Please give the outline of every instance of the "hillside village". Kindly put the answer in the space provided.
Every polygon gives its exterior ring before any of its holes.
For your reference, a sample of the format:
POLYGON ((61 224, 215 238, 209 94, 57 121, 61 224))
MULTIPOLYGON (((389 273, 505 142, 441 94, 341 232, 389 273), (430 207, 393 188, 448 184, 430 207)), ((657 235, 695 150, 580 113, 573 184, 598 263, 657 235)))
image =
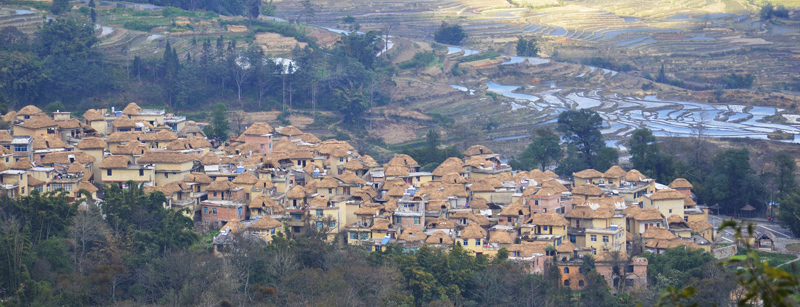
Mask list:
POLYGON ((616 165, 607 170, 590 169, 560 176, 551 171, 510 169, 491 149, 477 144, 463 152, 464 159, 449 158, 432 172, 420 172, 418 163, 408 155, 396 155, 383 165, 367 155, 360 155, 347 141, 322 140, 293 126, 275 127, 258 121, 220 147, 211 144, 197 124, 161 110, 143 109, 132 102, 121 110, 87 110, 79 120, 66 111, 47 114, 33 105, 5 114, 2 119, 13 123, 12 131, 0 131, 2 158, 0 169, 2 193, 12 198, 62 189, 78 200, 86 190, 86 205, 101 205, 103 184, 125 186, 131 182, 145 186, 145 193, 162 192, 168 198, 165 207, 179 210, 200 225, 221 231, 212 241, 215 255, 226 256, 235 240, 249 238, 271 242, 276 235, 290 238, 309 231, 322 232, 330 242, 362 246, 369 251, 385 250, 391 244, 412 252, 424 244, 446 248, 458 245, 477 254, 492 256, 505 248, 511 260, 521 264, 533 273, 542 273, 547 262, 556 261, 564 285, 577 290, 585 286, 581 266, 584 255, 593 255, 597 270, 614 289, 621 281, 630 289, 647 286, 647 259, 635 256, 646 250, 656 254, 675 247, 712 251, 719 247, 717 233, 708 220, 709 209, 692 201, 692 185, 683 178, 664 185, 633 169, 627 171, 616 165), (623 264, 625 268, 621 274, 611 268, 623 264))

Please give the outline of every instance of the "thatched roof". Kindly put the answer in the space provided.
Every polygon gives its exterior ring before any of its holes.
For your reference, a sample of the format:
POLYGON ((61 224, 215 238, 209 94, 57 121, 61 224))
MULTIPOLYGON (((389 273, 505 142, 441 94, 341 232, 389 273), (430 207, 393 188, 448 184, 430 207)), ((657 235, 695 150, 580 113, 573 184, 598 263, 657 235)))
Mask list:
POLYGON ((240 233, 246 230, 246 226, 240 221, 237 219, 232 219, 234 220, 230 220, 219 229, 222 230, 226 230, 230 232, 231 233, 240 233))
POLYGON ((50 127, 54 127, 58 126, 57 122, 56 122, 51 118, 47 115, 42 113, 40 113, 33 116, 20 125, 25 128, 32 129, 38 129, 50 127))
POLYGON ((671 182, 669 185, 670 188, 675 189, 681 189, 685 188, 688 189, 692 189, 693 185, 687 180, 683 178, 677 178, 671 182))
POLYGON ((419 242, 424 241, 428 237, 427 236, 423 231, 416 228, 406 228, 399 237, 399 240, 404 240, 407 242, 419 242))
POLYGON ((622 212, 624 214, 628 216, 628 217, 632 217, 639 213, 642 209, 642 208, 637 205, 629 205, 631 206, 627 206, 622 212))
POLYGON ((418 165, 417 161, 414 160, 411 156, 404 154, 395 154, 395 156, 385 165, 391 165, 410 166, 414 166, 418 165))
POLYGON ((286 194, 287 198, 294 199, 298 199, 305 198, 306 194, 304 187, 298 185, 294 187, 286 194))
POLYGON ((89 122, 98 121, 103 121, 104 119, 103 115, 97 110, 95 109, 89 109, 83 114, 83 118, 87 121, 89 122))
POLYGON ((269 216, 260 216, 256 221, 251 224, 250 224, 249 228, 257 230, 267 230, 281 227, 282 225, 280 222, 269 216))
POLYGON ((432 173, 434 175, 440 177, 450 173, 455 173, 462 174, 464 173, 463 166, 463 162, 459 159, 455 157, 450 157, 440 164, 432 173))
POLYGON ((427 244, 439 244, 450 245, 454 244, 454 240, 442 230, 440 230, 435 232, 431 235, 426 238, 425 243, 427 244))
POLYGON ((482 210, 489 209, 488 202, 486 199, 480 196, 475 196, 469 203, 470 208, 475 209, 482 210))
POLYGON ((127 132, 115 132, 108 136, 106 142, 111 143, 118 143, 134 141, 134 140, 138 141, 139 137, 143 135, 143 133, 139 131, 129 131, 127 132))
POLYGON ((446 184, 444 188, 443 193, 448 197, 452 196, 459 197, 468 197, 469 195, 464 186, 465 185, 457 184, 446 184))
POLYGON ((27 176, 28 186, 33 187, 37 187, 42 186, 47 183, 43 181, 36 178, 29 174, 27 176))
POLYGON ((274 207, 276 203, 275 202, 268 194, 259 194, 251 200, 248 206, 250 208, 274 207))
POLYGON ((645 246, 649 248, 662 249, 675 248, 681 246, 683 246, 688 249, 700 249, 701 247, 695 243, 688 241, 684 241, 676 238, 674 239, 653 239, 647 242, 645 246))
POLYGON ((526 206, 522 205, 521 202, 515 202, 507 206, 501 211, 500 216, 513 216, 526 215, 524 216, 530 215, 530 209, 526 206))
POLYGON ((125 169, 132 163, 128 157, 119 155, 111 155, 105 157, 101 163, 100 166, 101 169, 125 169))
POLYGON ((280 139, 273 144, 273 152, 277 151, 280 152, 284 152, 288 153, 289 152, 297 149, 297 146, 293 143, 286 137, 281 137, 280 139))
POLYGON ((31 116, 42 113, 42 110, 35 106, 31 105, 27 105, 19 110, 16 114, 18 115, 16 116, 31 116))
POLYGON ((465 150, 462 154, 466 157, 467 156, 485 155, 489 154, 493 154, 493 151, 486 147, 487 146, 479 145, 473 145, 465 150))
POLYGON ((183 163, 188 162, 193 160, 193 158, 180 152, 170 151, 152 151, 143 154, 138 160, 139 163, 183 163))
POLYGON ((326 176, 322 178, 316 188, 334 189, 338 187, 339 186, 339 182, 337 179, 330 176, 326 176))
POLYGON ((57 120, 56 123, 57 123, 59 128, 62 129, 76 129, 81 127, 85 125, 79 120, 75 118, 68 118, 70 119, 61 120, 57 120))
POLYGON ((380 213, 380 212, 384 207, 385 206, 375 203, 363 203, 360 208, 356 209, 353 214, 360 215, 376 215, 380 213))
POLYGON ((118 117, 112 122, 112 125, 116 128, 135 128, 136 126, 136 122, 129 118, 128 116, 123 115, 118 117))
POLYGON ((80 151, 69 151, 65 152, 55 152, 46 154, 40 162, 44 165, 49 165, 57 163, 67 165, 65 164, 70 164, 73 162, 77 162, 83 164, 91 163, 96 162, 96 158, 84 152, 80 151), (74 161, 70 161, 70 156, 74 157, 74 161))
POLYGON ((686 195, 676 190, 671 189, 668 189, 664 190, 659 190, 652 194, 649 198, 652 200, 668 200, 683 199, 687 196, 686 195))
POLYGON ((559 178, 559 175, 554 172, 551 170, 546 170, 545 172, 544 170, 544 176, 545 174, 548 178, 552 178, 554 179, 559 178))
POLYGON ((194 135, 198 134, 204 137, 206 137, 206 136, 202 129, 193 121, 187 121, 182 129, 179 130, 177 134, 180 137, 185 137, 191 134, 194 135))
POLYGON ((291 125, 290 125, 280 129, 279 132, 280 134, 290 136, 294 136, 301 135, 303 132, 299 129, 291 125))
POLYGON ((469 223, 461 232, 461 238, 466 239, 484 239, 487 235, 487 231, 480 226, 476 223, 469 223))
POLYGON ((551 242, 543 241, 527 242, 523 241, 522 244, 514 244, 507 247, 508 251, 517 252, 519 257, 530 257, 536 254, 545 255, 547 246, 552 244, 551 242))
POLYGON ((237 188, 237 186, 235 185, 225 177, 220 176, 222 177, 219 177, 209 185, 206 189, 208 191, 215 192, 219 192, 233 190, 237 188))
POLYGON ((696 232, 697 233, 702 232, 709 229, 713 229, 714 227, 712 224, 705 220, 700 220, 696 221, 692 221, 688 222, 688 226, 691 228, 692 232, 696 232))
POLYGON ((99 189, 89 182, 87 181, 81 181, 77 187, 78 190, 82 189, 86 190, 91 193, 94 193, 98 191, 99 189))
POLYGON ((572 193, 576 195, 597 196, 601 196, 605 194, 603 190, 597 186, 593 184, 584 184, 573 188, 572 193))
POLYGON ((244 131, 243 135, 256 135, 260 136, 272 133, 274 130, 268 123, 260 122, 255 122, 249 127, 244 131))
POLYGON ((143 155, 151 151, 149 147, 144 145, 137 141, 131 141, 126 144, 121 146, 118 146, 111 150, 111 153, 117 155, 143 155))
MULTIPOLYGON (((0 171, 4 171, 9 169, 4 162, 3 163, 1 159, 0 162, 0 171)), ((2 147, 1 145, 0 147, 2 147)))
POLYGON ((351 159, 343 165, 343 168, 347 170, 355 170, 353 171, 368 169, 367 167, 366 167, 360 162, 356 159, 351 159))
POLYGON ((531 224, 545 226, 568 226, 569 222, 561 215, 556 213, 549 212, 547 213, 534 213, 529 220, 524 223, 531 224))
POLYGON ((213 181, 211 177, 210 177, 204 173, 190 173, 184 180, 184 182, 189 182, 201 184, 209 184, 213 181))
POLYGON ((507 244, 512 244, 514 243, 514 239, 510 233, 504 230, 496 230, 489 233, 489 238, 488 242, 490 243, 507 244))
POLYGON ((235 177, 232 181, 232 183, 236 184, 251 185, 255 184, 258 180, 256 176, 249 172, 243 172, 235 177))
POLYGON ((106 149, 108 146, 106 142, 99 138, 95 137, 90 137, 92 138, 85 138, 83 139, 76 145, 78 149, 84 150, 97 149, 106 149))
POLYGON ((369 229, 373 230, 377 230, 386 231, 393 227, 392 222, 388 219, 381 218, 379 219, 375 219, 373 223, 373 226, 369 229))
POLYGON ((657 209, 653 208, 648 208, 646 209, 642 209, 633 216, 634 219, 638 221, 651 220, 663 220, 664 218, 663 214, 657 209))
POLYGON ((350 171, 346 171, 341 175, 337 178, 347 184, 365 184, 366 182, 365 180, 359 177, 354 173, 350 171))
POLYGON ((570 242, 565 240, 556 250, 559 253, 573 253, 576 247, 570 242))
POLYGON ((300 136, 301 141, 308 143, 315 144, 319 143, 322 141, 314 135, 310 133, 302 133, 300 136))
POLYGON ((262 177, 257 181, 253 187, 256 188, 264 190, 273 188, 275 186, 274 185, 271 180, 267 177, 262 177))
POLYGON ((667 240, 678 239, 675 235, 667 229, 663 227, 649 227, 645 232, 641 234, 641 238, 646 239, 654 239, 667 240))
POLYGON ((71 164, 67 171, 67 173, 72 174, 84 173, 85 174, 87 173, 87 169, 84 166, 77 162, 75 162, 71 164))
POLYGON ((0 130, 0 141, 11 141, 13 140, 13 136, 6 130, 0 130))
POLYGON ((398 165, 391 165, 387 164, 384 172, 385 176, 389 177, 393 177, 408 176, 409 174, 408 170, 406 166, 398 165))
POLYGON ((604 176, 604 174, 596 170, 592 169, 588 169, 573 173, 573 177, 578 178, 585 178, 583 179, 590 178, 599 178, 604 176))
POLYGON ((138 115, 143 109, 133 102, 130 102, 122 111, 122 113, 128 115, 138 115))
POLYGON ((162 129, 154 133, 149 133, 141 135, 139 139, 142 141, 150 141, 165 142, 169 142, 177 140, 177 135, 170 130, 166 129, 162 129))
POLYGON ((603 174, 605 178, 619 178, 623 177, 627 175, 627 172, 619 166, 615 165, 610 168, 603 174))
POLYGON ((586 205, 579 205, 574 208, 568 213, 564 216, 568 218, 589 219, 606 219, 610 218, 614 216, 614 212, 609 209, 600 209, 594 210, 586 205))
POLYGON ((647 179, 647 177, 637 170, 636 169, 632 169, 626 174, 625 179, 626 181, 633 182, 644 181, 642 180, 647 179))
POLYGON ((215 153, 211 152, 207 152, 207 153, 203 155, 202 159, 200 161, 201 164, 205 166, 206 165, 217 165, 221 163, 220 159, 215 153))
POLYGON ((489 180, 478 180, 473 183, 469 186, 470 191, 475 192, 495 192, 495 188, 487 181, 489 180))

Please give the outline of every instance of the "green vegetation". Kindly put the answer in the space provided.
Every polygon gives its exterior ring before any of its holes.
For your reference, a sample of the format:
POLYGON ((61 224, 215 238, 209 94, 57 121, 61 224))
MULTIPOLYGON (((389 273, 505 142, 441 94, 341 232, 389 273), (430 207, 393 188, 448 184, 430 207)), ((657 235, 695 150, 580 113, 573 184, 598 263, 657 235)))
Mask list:
POLYGON ((527 146, 523 152, 509 162, 514 169, 525 170, 530 170, 536 168, 543 170, 552 162, 558 162, 563 156, 563 151, 560 144, 560 140, 559 136, 550 131, 541 129, 536 131, 536 136, 531 143, 527 146))
POLYGON ((412 59, 398 64, 398 68, 405 69, 413 68, 422 69, 427 67, 434 63, 436 63, 439 59, 433 51, 429 51, 427 52, 420 52, 416 53, 412 59))
POLYGON ((402 152, 411 156, 418 162, 421 167, 421 171, 432 171, 440 164, 449 157, 461 157, 461 154, 455 149, 455 145, 443 146, 440 133, 434 129, 430 129, 426 135, 425 141, 422 147, 417 148, 403 147, 402 152))
POLYGON ((734 73, 730 73, 730 74, 722 77, 722 83, 726 88, 731 89, 744 89, 751 88, 755 80, 755 76, 748 74, 741 74, 741 75, 734 73))
POLYGON ((636 67, 629 63, 623 63, 621 64, 613 62, 608 59, 600 57, 593 57, 587 58, 582 60, 581 63, 585 65, 595 66, 597 67, 623 72, 633 71, 637 69, 636 67))
POLYGON ((653 135, 651 130, 644 128, 634 130, 628 142, 629 152, 631 156, 630 160, 633 165, 633 168, 639 170, 643 174, 660 182, 671 182, 674 178, 674 157, 662 153, 659 147, 657 140, 653 135))
POLYGON ((461 26, 457 25, 450 25, 444 21, 438 30, 434 34, 434 40, 439 43, 446 44, 455 45, 459 45, 463 40, 467 38, 467 34, 465 33, 461 26))
POLYGON ((789 11, 786 7, 781 4, 774 6, 770 1, 765 1, 762 5, 759 12, 762 20, 768 20, 774 17, 781 18, 789 18, 789 11))
POLYGON ((492 51, 489 50, 471 55, 469 56, 463 57, 458 61, 464 63, 468 62, 477 61, 481 60, 494 58, 499 56, 500 55, 496 52, 492 51))
POLYGON ((571 174, 582 170, 591 168, 599 170, 606 170, 616 163, 618 159, 618 153, 615 149, 606 146, 602 135, 599 130, 602 125, 603 120, 596 112, 587 109, 565 111, 559 115, 557 131, 562 132, 562 138, 566 146, 567 157, 562 161, 558 167, 557 172, 561 174, 571 174))
POLYGON ((526 39, 521 36, 519 36, 515 47, 517 56, 521 56, 534 57, 538 55, 539 49, 535 38, 526 39))

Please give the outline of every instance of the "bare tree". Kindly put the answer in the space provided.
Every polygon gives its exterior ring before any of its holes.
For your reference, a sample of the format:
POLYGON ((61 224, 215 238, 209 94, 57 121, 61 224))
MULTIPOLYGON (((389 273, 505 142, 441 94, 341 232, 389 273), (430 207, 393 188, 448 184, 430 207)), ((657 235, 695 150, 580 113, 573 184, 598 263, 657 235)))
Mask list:
POLYGON ((87 252, 94 248, 99 246, 104 243, 111 232, 101 215, 98 208, 90 205, 88 210, 81 210, 74 216, 68 230, 70 235, 70 239, 73 244, 73 255, 76 266, 79 272, 83 273, 85 268, 87 257, 87 252))
POLYGON ((242 86, 250 76, 252 70, 252 66, 248 57, 236 55, 235 53, 232 53, 229 68, 232 76, 237 85, 238 100, 242 108, 244 108, 241 98, 242 86))
POLYGON ((243 131, 242 126, 247 125, 245 124, 251 121, 250 115, 242 110, 236 110, 238 111, 231 112, 229 115, 230 120, 234 123, 236 124, 237 130, 237 134, 239 134, 243 131))

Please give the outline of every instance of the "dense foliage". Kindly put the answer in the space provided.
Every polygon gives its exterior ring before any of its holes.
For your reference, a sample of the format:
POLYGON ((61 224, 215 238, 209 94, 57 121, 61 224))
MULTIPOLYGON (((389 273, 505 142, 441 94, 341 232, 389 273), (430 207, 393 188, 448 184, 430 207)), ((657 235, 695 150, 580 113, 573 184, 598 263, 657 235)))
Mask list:
POLYGON ((563 156, 563 149, 561 148, 559 136, 547 130, 537 130, 534 140, 526 147, 524 151, 510 161, 510 165, 515 169, 524 170, 530 170, 536 168, 543 170, 553 162, 558 162, 563 156))
POLYGON ((459 45, 463 40, 467 38, 467 35, 460 25, 450 25, 444 21, 438 30, 434 34, 434 40, 439 43, 454 45, 459 45))
POLYGON ((562 133, 562 138, 566 146, 567 157, 559 164, 557 172, 561 174, 571 174, 586 169, 592 168, 598 170, 606 170, 616 163, 618 159, 618 152, 613 148, 607 147, 600 131, 603 121, 601 117, 594 111, 587 109, 582 109, 578 110, 571 110, 561 113, 558 118, 558 125, 557 130, 562 133))
POLYGON ((534 57, 538 55, 539 49, 535 38, 527 39, 520 36, 516 44, 516 52, 517 56, 525 56, 534 57))

